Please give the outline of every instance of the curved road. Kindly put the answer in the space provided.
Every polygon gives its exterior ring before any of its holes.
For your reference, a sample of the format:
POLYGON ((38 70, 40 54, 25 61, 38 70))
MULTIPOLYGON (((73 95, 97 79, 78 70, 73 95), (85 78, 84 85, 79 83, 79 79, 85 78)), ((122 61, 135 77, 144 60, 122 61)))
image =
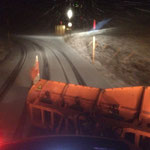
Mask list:
POLYGON ((95 69, 93 65, 85 60, 73 49, 67 45, 64 41, 62 37, 50 36, 18 36, 15 38, 16 42, 16 46, 8 58, 9 59, 4 61, 1 65, 3 69, 0 69, 0 73, 4 75, 3 80, 0 80, 0 137, 6 140, 11 140, 23 138, 28 136, 32 136, 32 131, 31 126, 28 120, 25 105, 26 98, 32 82, 30 76, 31 69, 35 62, 35 58, 37 54, 39 56, 40 70, 40 75, 43 79, 59 81, 69 83, 84 85, 102 88, 106 88, 110 87, 105 78, 95 69))

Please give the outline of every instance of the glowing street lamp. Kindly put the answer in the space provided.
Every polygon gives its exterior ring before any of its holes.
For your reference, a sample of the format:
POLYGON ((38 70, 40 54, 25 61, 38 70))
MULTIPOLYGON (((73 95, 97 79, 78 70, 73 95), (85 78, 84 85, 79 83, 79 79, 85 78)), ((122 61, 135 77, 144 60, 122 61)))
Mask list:
POLYGON ((70 21, 68 24, 68 27, 72 27, 72 23, 70 21))
POLYGON ((71 19, 73 15, 73 13, 71 9, 69 9, 67 13, 68 18, 71 19))

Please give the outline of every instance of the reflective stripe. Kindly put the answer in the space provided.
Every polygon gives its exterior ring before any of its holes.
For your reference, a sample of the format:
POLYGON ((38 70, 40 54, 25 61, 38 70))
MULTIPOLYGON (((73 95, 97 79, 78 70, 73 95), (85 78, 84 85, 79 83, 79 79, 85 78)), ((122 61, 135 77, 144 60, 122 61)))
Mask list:
POLYGON ((128 109, 132 111, 137 111, 137 109, 128 107, 122 106, 121 107, 121 108, 128 109))
POLYGON ((141 112, 145 114, 150 114, 150 112, 144 111, 141 112))

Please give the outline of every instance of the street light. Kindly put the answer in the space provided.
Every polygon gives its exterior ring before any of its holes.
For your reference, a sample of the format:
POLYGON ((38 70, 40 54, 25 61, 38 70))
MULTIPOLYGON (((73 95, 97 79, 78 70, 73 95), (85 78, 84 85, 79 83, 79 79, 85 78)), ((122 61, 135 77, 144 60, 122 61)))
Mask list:
POLYGON ((72 27, 72 23, 70 21, 68 24, 68 27, 72 27))
POLYGON ((73 15, 73 13, 71 9, 69 9, 67 13, 68 18, 71 19, 73 15))

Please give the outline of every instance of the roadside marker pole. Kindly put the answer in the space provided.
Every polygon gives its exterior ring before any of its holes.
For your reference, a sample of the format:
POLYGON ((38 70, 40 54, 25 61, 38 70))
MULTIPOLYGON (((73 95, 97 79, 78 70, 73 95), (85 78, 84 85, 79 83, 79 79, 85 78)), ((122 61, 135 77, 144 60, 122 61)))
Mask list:
POLYGON ((96 20, 94 18, 93 23, 93 30, 97 29, 96 28, 96 20))
MULTIPOLYGON (((95 36, 93 36, 93 45, 92 58, 92 62, 94 65, 95 61, 95 45, 96 39, 95 41, 95 36)), ((96 20, 94 18, 93 23, 93 30, 97 29, 96 28, 96 20)))
POLYGON ((39 62, 38 55, 36 55, 36 58, 35 67, 37 71, 37 74, 34 80, 35 83, 37 83, 40 79, 39 66, 39 62))
POLYGON ((32 74, 31 77, 32 75, 33 84, 36 84, 40 79, 39 65, 38 55, 36 55, 35 64, 33 68, 32 69, 32 74))
POLYGON ((92 56, 93 56, 92 60, 93 64, 95 61, 95 36, 93 36, 93 51, 92 56))

